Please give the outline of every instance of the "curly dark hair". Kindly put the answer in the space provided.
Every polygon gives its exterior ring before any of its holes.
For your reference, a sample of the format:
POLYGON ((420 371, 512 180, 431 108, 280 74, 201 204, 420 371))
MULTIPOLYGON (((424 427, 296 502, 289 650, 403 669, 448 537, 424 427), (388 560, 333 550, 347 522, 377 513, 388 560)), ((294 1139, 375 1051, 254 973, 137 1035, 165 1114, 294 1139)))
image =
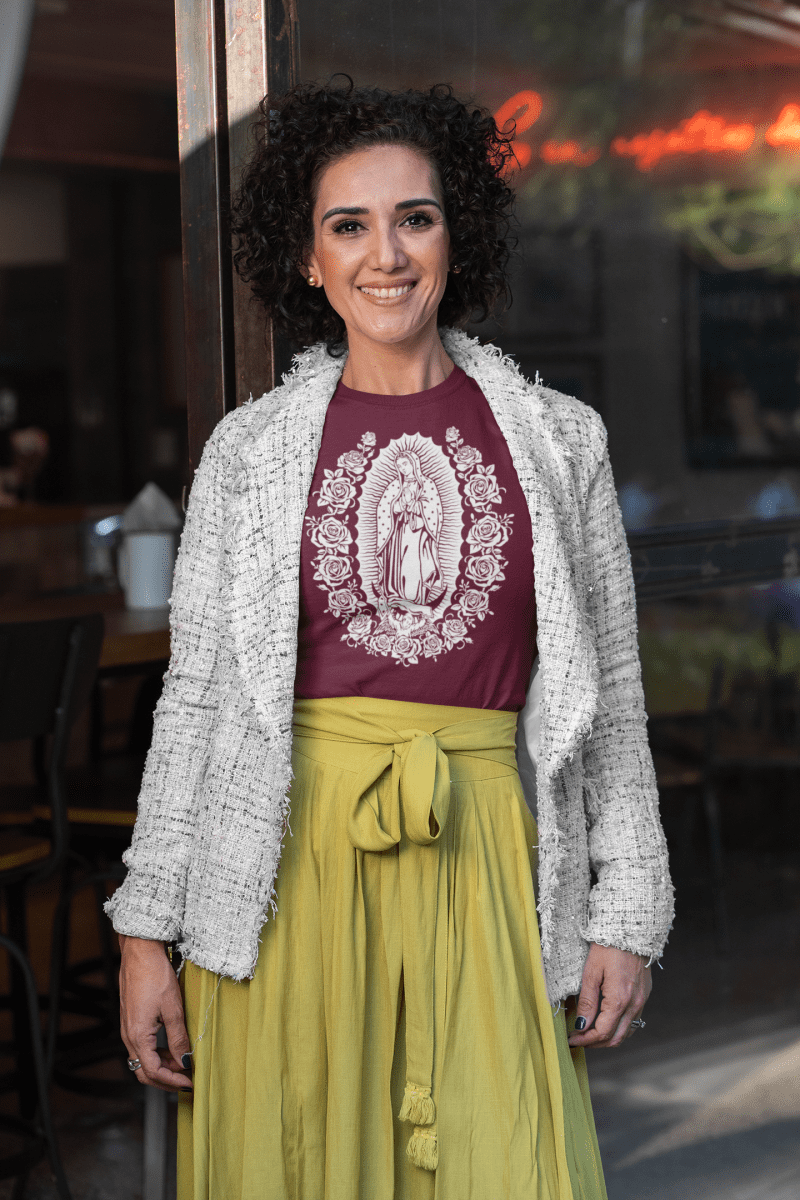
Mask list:
POLYGON ((436 167, 441 184, 454 264, 462 270, 449 276, 437 317, 441 325, 462 325, 471 317, 481 320, 511 299, 506 272, 515 241, 512 232, 513 193, 503 178, 503 167, 512 155, 512 133, 501 133, 489 111, 458 101, 449 85, 435 85, 425 92, 413 90, 393 92, 371 87, 356 87, 347 75, 345 85, 301 83, 279 97, 267 96, 261 104, 262 120, 256 128, 257 144, 232 205, 231 218, 236 269, 270 313, 279 331, 296 346, 325 341, 331 354, 341 353, 347 341, 344 323, 328 302, 323 289, 309 288, 298 270, 313 241, 312 216, 316 184, 325 165, 351 152, 381 144, 405 145, 420 151, 436 167))

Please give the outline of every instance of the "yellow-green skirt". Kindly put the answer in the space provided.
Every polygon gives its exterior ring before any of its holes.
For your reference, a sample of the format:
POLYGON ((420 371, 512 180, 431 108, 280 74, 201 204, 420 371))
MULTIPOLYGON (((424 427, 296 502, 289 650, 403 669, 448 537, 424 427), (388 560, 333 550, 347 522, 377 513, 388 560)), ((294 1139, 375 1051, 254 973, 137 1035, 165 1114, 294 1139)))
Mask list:
POLYGON ((277 880, 278 914, 264 925, 254 979, 235 983, 187 963, 182 976, 188 1029, 194 1050, 194 1094, 179 1097, 178 1200, 606 1200, 582 1051, 569 1050, 563 1009, 554 1013, 546 997, 534 894, 536 828, 522 794, 514 758, 515 713, 350 697, 295 702, 291 815, 277 880))

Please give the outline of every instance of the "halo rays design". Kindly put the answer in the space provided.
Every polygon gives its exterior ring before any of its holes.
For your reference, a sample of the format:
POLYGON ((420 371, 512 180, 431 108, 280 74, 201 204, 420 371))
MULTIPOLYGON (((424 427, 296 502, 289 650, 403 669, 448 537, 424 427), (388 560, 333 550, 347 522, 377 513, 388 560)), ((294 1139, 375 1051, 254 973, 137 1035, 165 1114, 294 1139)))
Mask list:
POLYGON ((448 606, 456 587, 462 550, 463 528, 463 509, 456 472, 440 447, 429 438, 424 438, 417 434, 392 440, 375 458, 365 478, 358 504, 358 514, 356 522, 359 572, 364 592, 370 605, 378 607, 381 597, 376 588, 379 582, 380 569, 376 551, 378 543, 378 512, 381 501, 398 477, 397 461, 409 452, 415 454, 420 464, 424 478, 431 481, 435 487, 441 507, 441 528, 438 535, 438 556, 446 588, 444 595, 431 609, 431 616, 435 621, 448 606))

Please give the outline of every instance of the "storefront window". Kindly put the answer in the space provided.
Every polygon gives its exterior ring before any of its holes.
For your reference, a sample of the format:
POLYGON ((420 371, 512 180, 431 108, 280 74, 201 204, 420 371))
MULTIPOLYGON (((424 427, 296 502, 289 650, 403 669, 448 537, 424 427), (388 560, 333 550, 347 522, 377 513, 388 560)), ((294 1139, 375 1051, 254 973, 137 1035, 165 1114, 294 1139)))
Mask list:
POLYGON ((704 521, 781 517, 800 511, 800 202, 800 8, 772 3, 661 3, 656 0, 529 0, 525 3, 371 5, 362 0, 332 6, 320 0, 304 0, 301 23, 301 77, 322 79, 342 70, 359 82, 402 88, 444 81, 518 126, 516 186, 521 245, 511 311, 477 330, 517 357, 526 372, 597 407, 607 424, 622 508, 629 530, 704 521))

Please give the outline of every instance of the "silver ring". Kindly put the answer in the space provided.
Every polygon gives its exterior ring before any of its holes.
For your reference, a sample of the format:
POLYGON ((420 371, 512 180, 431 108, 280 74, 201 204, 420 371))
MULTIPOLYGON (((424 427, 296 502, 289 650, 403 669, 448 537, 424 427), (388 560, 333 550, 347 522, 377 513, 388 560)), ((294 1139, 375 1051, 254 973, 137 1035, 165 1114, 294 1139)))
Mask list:
POLYGON ((640 1018, 636 1018, 631 1021, 631 1026, 638 1027, 636 1028, 644 1029, 646 1024, 644 1020, 640 1018))
POLYGON ((141 1061, 137 1058, 128 1058, 127 1063, 128 1069, 134 1073, 142 1067, 141 1061))

